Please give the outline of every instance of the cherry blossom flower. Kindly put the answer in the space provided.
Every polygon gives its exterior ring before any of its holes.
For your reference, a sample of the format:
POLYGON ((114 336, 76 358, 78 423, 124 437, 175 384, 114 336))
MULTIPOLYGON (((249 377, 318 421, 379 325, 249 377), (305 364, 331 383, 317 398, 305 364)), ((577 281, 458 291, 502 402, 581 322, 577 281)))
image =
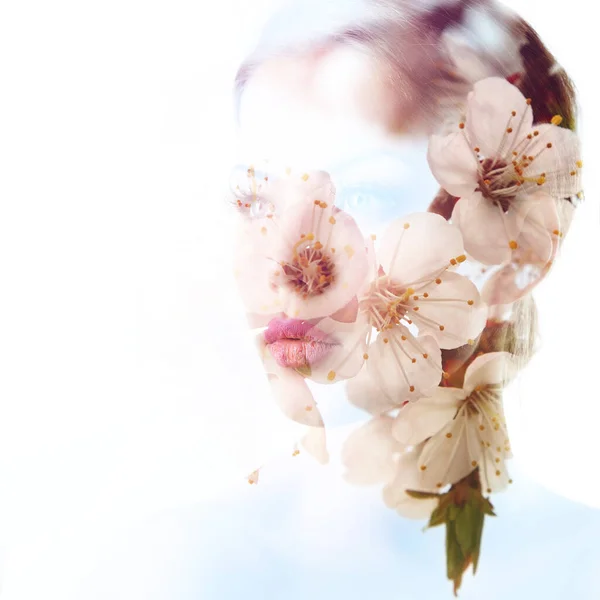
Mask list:
MULTIPOLYGON (((363 357, 367 364, 359 374, 348 383, 348 396, 350 401, 374 414, 378 414, 399 406, 407 399, 416 399, 431 392, 439 383, 443 375, 440 349, 450 349, 474 342, 484 326, 487 311, 474 284, 452 270, 465 260, 460 232, 439 215, 428 213, 417 213, 392 223, 383 237, 375 265, 377 269, 359 297, 359 314, 362 320, 357 320, 357 338, 368 345, 363 357), (376 340, 371 341, 373 331, 377 332, 376 340)), ((330 378, 336 380, 338 373, 336 365, 331 365, 330 378)), ((357 345, 348 343, 346 347, 350 350, 357 345)))
POLYGON ((312 194, 306 199, 289 206, 279 218, 254 219, 244 224, 239 237, 236 255, 236 275, 243 299, 249 312, 265 315, 283 314, 293 319, 313 319, 329 316, 348 304, 363 283, 367 273, 367 259, 363 237, 352 217, 333 206, 333 192, 328 190, 329 196, 312 194))
POLYGON ((541 245, 547 249, 546 260, 552 246, 552 237, 542 216, 547 217, 548 209, 540 209, 540 203, 552 204, 551 199, 569 197, 581 192, 581 164, 578 139, 574 132, 560 127, 561 117, 557 116, 549 123, 534 126, 531 104, 516 87, 503 79, 492 77, 476 83, 468 98, 466 120, 459 124, 459 131, 443 136, 431 136, 428 154, 429 164, 436 179, 449 194, 460 198, 455 207, 452 218, 462 232, 466 251, 483 264, 500 264, 510 259, 511 253, 524 246, 533 246, 537 255, 541 245))
POLYGON ((346 469, 345 478, 349 483, 356 485, 371 485, 384 484, 383 499, 387 506, 395 510, 402 516, 415 519, 428 518, 437 505, 437 499, 414 499, 406 493, 407 489, 412 490, 418 487, 418 470, 416 464, 418 453, 413 450, 408 450, 392 436, 392 428, 394 419, 386 414, 372 419, 352 433, 345 442, 342 452, 342 461, 346 469))
POLYGON ((509 481, 505 460, 511 457, 508 435, 502 407, 501 391, 504 384, 516 372, 516 366, 511 354, 504 352, 481 354, 466 370, 463 389, 439 387, 432 396, 423 398, 402 408, 396 418, 392 428, 393 435, 401 444, 412 445, 423 444, 418 460, 418 489, 442 488, 446 485, 456 483, 478 467, 483 487, 488 493, 502 489, 509 481))

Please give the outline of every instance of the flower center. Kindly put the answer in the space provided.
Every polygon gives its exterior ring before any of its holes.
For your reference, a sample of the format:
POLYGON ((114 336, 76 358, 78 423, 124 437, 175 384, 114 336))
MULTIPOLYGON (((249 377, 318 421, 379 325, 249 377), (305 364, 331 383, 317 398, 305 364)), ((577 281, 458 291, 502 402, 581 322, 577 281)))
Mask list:
POLYGON ((508 163, 501 159, 494 159, 488 158, 480 161, 479 178, 479 191, 488 199, 494 202, 500 206, 504 212, 508 211, 511 201, 515 198, 517 190, 522 184, 522 180, 513 163, 508 163))
POLYGON ((305 299, 311 296, 321 295, 331 286, 335 279, 335 266, 330 256, 323 252, 323 245, 317 242, 314 244, 295 251, 292 260, 281 265, 283 273, 286 277, 285 284, 295 292, 305 299))
POLYGON ((410 307, 407 303, 409 296, 413 293, 412 289, 399 286, 390 281, 389 278, 384 276, 379 278, 373 283, 369 292, 359 303, 359 310, 366 314, 372 327, 379 331, 390 329, 400 323, 403 319, 406 320, 407 313, 410 307))

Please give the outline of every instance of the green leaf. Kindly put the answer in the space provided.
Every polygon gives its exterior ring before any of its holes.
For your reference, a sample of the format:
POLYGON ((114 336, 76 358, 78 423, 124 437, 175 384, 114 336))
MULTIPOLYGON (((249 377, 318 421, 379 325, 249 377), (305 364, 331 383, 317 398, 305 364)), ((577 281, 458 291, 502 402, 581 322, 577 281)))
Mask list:
POLYGON ((447 569, 447 576, 454 584, 454 595, 456 596, 462 582, 462 576, 468 565, 467 559, 464 555, 457 538, 455 524, 449 521, 446 526, 446 547, 447 569))
POLYGON ((440 504, 432 513, 427 527, 432 528, 443 524, 447 522, 448 518, 447 517, 447 506, 440 504))

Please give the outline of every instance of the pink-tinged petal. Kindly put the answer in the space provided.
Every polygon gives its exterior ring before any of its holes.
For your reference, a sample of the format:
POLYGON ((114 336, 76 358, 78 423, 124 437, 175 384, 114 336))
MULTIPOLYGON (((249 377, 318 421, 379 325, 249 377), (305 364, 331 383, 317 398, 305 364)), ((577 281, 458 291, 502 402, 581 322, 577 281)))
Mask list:
POLYGON ((540 186, 545 192, 555 197, 569 197, 577 194, 582 190, 581 173, 581 154, 579 137, 572 130, 549 124, 542 124, 534 127, 539 133, 526 148, 527 155, 535 157, 525 171, 525 176, 537 178, 545 173, 545 182, 540 186))
POLYGON ((326 443, 326 433, 324 427, 310 427, 301 441, 302 447, 322 465, 329 463, 329 455, 326 443))
POLYGON ((431 136, 428 149, 428 162, 433 175, 442 187, 450 194, 457 197, 470 196, 478 186, 478 174, 479 162, 476 154, 470 146, 463 132, 459 131, 446 136, 431 136))
POLYGON ((533 120, 533 115, 531 107, 517 87, 509 83, 503 78, 491 77, 478 82, 474 86, 473 90, 469 95, 466 122, 466 129, 467 135, 473 145, 479 147, 482 154, 488 157, 494 157, 510 149, 510 144, 515 140, 519 140, 526 136, 532 128, 533 120), (512 128, 512 132, 507 134, 508 127, 512 128), (516 113, 513 117, 512 111, 516 113))
POLYGON ((284 414, 289 418, 301 424, 313 427, 323 427, 323 420, 312 395, 303 377, 292 370, 281 369, 278 375, 270 374, 269 379, 276 403, 284 414))
POLYGON ((397 511, 398 514, 406 518, 415 519, 428 519, 438 504, 438 499, 415 499, 407 494, 406 490, 429 492, 437 491, 431 488, 423 488, 419 477, 418 464, 418 450, 402 454, 396 465, 396 476, 383 490, 383 499, 386 506, 397 511))
POLYGON ((467 394, 461 389, 438 387, 430 397, 424 397, 403 407, 399 412, 394 421, 392 431, 393 435, 399 442, 408 446, 414 446, 419 444, 437 433, 449 423, 455 416, 459 407, 465 399, 467 394))
POLYGON ((380 483, 386 483, 392 480, 395 474, 397 464, 396 455, 403 451, 404 447, 391 436, 391 426, 393 421, 391 417, 385 415, 370 420, 364 425, 352 432, 345 442, 342 451, 341 459, 346 469, 345 478, 349 483, 357 485, 372 485, 380 483))
POLYGON ((313 363, 307 377, 315 382, 328 384, 352 378, 358 374, 364 362, 364 356, 367 350, 366 337, 370 327, 364 316, 359 314, 355 323, 344 323, 328 318, 319 321, 315 327, 319 330, 319 335, 324 335, 330 345, 328 351, 317 362, 313 363))
POLYGON ((347 305, 331 315, 331 319, 339 322, 346 323, 351 323, 355 322, 357 318, 359 305, 358 299, 355 295, 347 305))
POLYGON ((512 250, 510 242, 515 240, 518 232, 516 223, 510 213, 504 213, 502 208, 483 197, 481 193, 477 192, 468 198, 461 198, 456 204, 452 214, 452 222, 462 233, 465 249, 472 257, 485 265, 500 264, 510 259, 512 250))
POLYGON ((516 375, 517 371, 517 364, 515 358, 509 352, 496 352, 484 354, 478 357, 470 364, 465 373, 464 384, 464 390, 469 395, 477 386, 496 385, 504 385, 516 375))
POLYGON ((453 484, 464 478, 476 468, 480 461, 482 450, 476 429, 466 415, 467 411, 463 410, 440 431, 426 442, 419 457, 419 482, 427 488, 439 488, 449 484, 453 484))
POLYGON ((434 338, 427 336, 416 339, 404 328, 397 327, 379 335, 377 339, 369 348, 367 352, 368 358, 365 366, 359 375, 348 383, 347 392, 349 401, 373 414, 377 414, 401 406, 404 402, 419 398, 430 393, 440 382, 442 373, 441 366, 441 352, 434 338))
POLYGON ((432 213, 415 213, 393 222, 384 233, 379 254, 380 264, 387 275, 402 284, 411 285, 429 277, 434 277, 442 270, 449 265, 451 260, 463 254, 464 250, 460 232, 442 217, 432 213))
POLYGON ((418 328, 421 335, 425 333, 434 337, 442 349, 451 349, 464 345, 477 338, 485 325, 488 311, 487 307, 481 300, 476 286, 468 278, 448 270, 432 283, 418 291, 418 300, 411 301, 412 306, 409 312, 410 317, 418 328))

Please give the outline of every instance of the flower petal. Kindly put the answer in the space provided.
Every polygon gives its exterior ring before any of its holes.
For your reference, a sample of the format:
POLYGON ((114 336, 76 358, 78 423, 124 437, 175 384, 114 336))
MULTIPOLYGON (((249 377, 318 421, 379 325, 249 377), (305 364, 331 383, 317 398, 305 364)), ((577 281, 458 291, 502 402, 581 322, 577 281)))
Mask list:
POLYGON ((419 299, 414 301, 410 316, 419 329, 420 334, 427 334, 432 335, 443 349, 451 349, 464 345, 478 336, 485 325, 487 314, 487 307, 481 300, 477 288, 467 277, 448 271, 442 275, 434 282, 418 291, 419 299))
POLYGON ((528 155, 535 157, 525 172, 526 177, 538 178, 541 174, 545 174, 545 183, 540 187, 547 193, 556 197, 568 197, 579 193, 582 189, 580 160, 581 154, 579 137, 571 130, 550 124, 542 124, 534 127, 539 133, 527 147, 526 151, 528 155))
POLYGON ((469 144, 463 132, 456 132, 445 136, 432 135, 429 141, 428 152, 428 160, 432 173, 441 186, 450 194, 457 197, 470 196, 478 186, 478 172, 479 164, 476 154, 469 144))
POLYGON ((368 357, 365 366, 358 376, 349 382, 347 388, 348 399, 354 404, 375 415, 401 406, 405 401, 429 394, 441 381, 441 352, 434 338, 427 336, 416 339, 405 328, 397 327, 379 335, 367 351, 368 357))
POLYGON ((475 259, 486 265, 500 264, 510 259, 511 251, 510 241, 516 240, 518 232, 514 217, 511 213, 504 213, 501 207, 495 205, 484 197, 480 192, 476 192, 470 197, 463 197, 456 204, 452 214, 452 223, 456 225, 462 234, 466 251, 475 259))
POLYGON ((399 442, 408 446, 417 445, 439 432, 443 428, 454 418, 458 409, 465 399, 467 395, 462 389, 438 387, 430 397, 424 397, 403 407, 394 420, 392 431, 393 435, 399 442))
POLYGON ((396 476, 383 490, 383 500, 388 507, 396 510, 399 515, 412 519, 427 519, 438 505, 438 499, 417 499, 407 495, 406 490, 431 492, 434 488, 423 488, 418 475, 418 450, 402 454, 396 466, 396 476))
POLYGON ((289 369, 280 369, 278 375, 270 374, 269 379, 276 403, 285 415, 289 418, 301 424, 313 427, 323 427, 324 423, 316 403, 303 377, 294 371, 289 369))
POLYGON ((394 279, 408 286, 427 277, 436 277, 438 273, 449 265, 451 260, 463 254, 464 250, 461 234, 458 230, 439 215, 431 213, 416 213, 393 222, 386 231, 383 237, 379 254, 379 261, 385 273, 394 279))
POLYGON ((308 377, 315 382, 328 384, 354 377, 359 373, 364 362, 364 356, 367 350, 366 345, 366 336, 370 328, 363 315, 359 314, 355 323, 343 323, 330 318, 320 320, 315 326, 319 331, 319 335, 325 335, 332 344, 329 351, 315 363, 311 364, 311 371, 308 377))
POLYGON ((476 430, 471 419, 467 415, 466 409, 462 411, 440 431, 426 442, 419 457, 419 481, 427 488, 438 488, 458 482, 470 473, 479 464, 482 450, 478 440, 476 430))
POLYGON ((390 482, 396 473, 396 464, 395 455, 403 451, 405 447, 391 436, 391 428, 394 418, 384 415, 370 420, 364 425, 352 432, 345 442, 342 451, 342 461, 346 468, 345 479, 350 483, 357 485, 371 485, 390 482))
POLYGON ((465 373, 464 383, 463 388, 467 394, 471 393, 476 386, 497 385, 504 385, 516 375, 517 371, 517 365, 515 357, 508 352, 495 352, 484 354, 478 357, 470 364, 465 373))
POLYGON ((326 433, 324 427, 309 427, 307 432, 301 440, 302 447, 322 465, 329 463, 329 455, 326 443, 326 433))
POLYGON ((504 79, 496 77, 491 77, 478 82, 474 86, 473 91, 469 94, 466 123, 466 131, 470 140, 475 146, 479 147, 482 154, 488 157, 494 157, 509 149, 507 141, 507 129, 509 125, 513 130, 511 139, 521 139, 530 131, 533 123, 533 113, 531 107, 517 87, 511 84, 504 79), (512 111, 516 113, 513 117, 512 111))

